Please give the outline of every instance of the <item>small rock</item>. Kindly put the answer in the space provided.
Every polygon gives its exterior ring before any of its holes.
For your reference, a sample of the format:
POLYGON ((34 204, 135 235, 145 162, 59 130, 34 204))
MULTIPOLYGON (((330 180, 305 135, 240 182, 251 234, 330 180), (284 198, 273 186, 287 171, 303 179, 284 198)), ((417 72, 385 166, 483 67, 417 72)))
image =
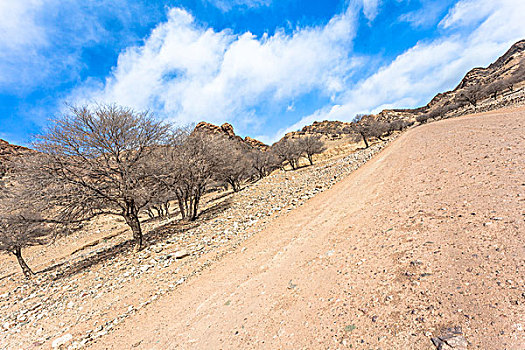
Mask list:
POLYGON ((63 335, 63 336, 56 339, 52 342, 52 348, 58 348, 63 345, 67 344, 67 343, 73 339, 72 335, 68 333, 68 334, 63 335))
POLYGON ((452 327, 454 328, 449 328, 445 330, 441 336, 433 338, 431 340, 438 350, 447 350, 451 349, 462 350, 467 350, 468 343, 462 334, 461 327, 452 327))
POLYGON ((142 272, 145 272, 151 268, 151 266, 149 265, 144 265, 139 268, 142 272))
POLYGON ((177 259, 181 259, 188 256, 190 254, 185 250, 182 250, 175 252, 173 256, 177 259))

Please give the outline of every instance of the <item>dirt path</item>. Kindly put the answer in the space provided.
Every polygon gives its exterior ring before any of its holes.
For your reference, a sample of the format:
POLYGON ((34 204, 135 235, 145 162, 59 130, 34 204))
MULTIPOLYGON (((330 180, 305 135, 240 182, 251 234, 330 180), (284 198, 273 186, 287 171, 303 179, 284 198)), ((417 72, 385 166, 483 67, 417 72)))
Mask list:
POLYGON ((276 348, 297 349, 359 348, 366 349, 434 349, 429 338, 440 334, 442 327, 461 326, 471 348, 490 349, 525 349, 525 281, 525 114, 523 110, 503 111, 437 122, 407 132, 370 162, 329 190, 315 197, 303 206, 276 220, 269 228, 245 242, 244 247, 121 324, 116 330, 93 344, 93 348, 188 349, 276 348))

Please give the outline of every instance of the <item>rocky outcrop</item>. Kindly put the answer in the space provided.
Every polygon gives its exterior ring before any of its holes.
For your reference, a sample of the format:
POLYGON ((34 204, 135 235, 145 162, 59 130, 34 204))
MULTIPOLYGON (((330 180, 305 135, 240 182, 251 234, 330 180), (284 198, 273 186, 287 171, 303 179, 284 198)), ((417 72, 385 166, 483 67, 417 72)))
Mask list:
POLYGON ((235 134, 233 126, 229 123, 225 123, 220 126, 205 122, 200 122, 195 126, 194 132, 202 132, 207 133, 213 135, 219 135, 224 136, 230 139, 234 139, 245 145, 252 147, 257 148, 264 150, 268 149, 269 146, 258 140, 249 137, 243 138, 235 134))
POLYGON ((255 148, 258 148, 262 150, 266 150, 269 149, 269 146, 260 141, 247 136, 246 138, 245 136, 244 142, 255 148))
POLYGON ((31 151, 29 149, 21 146, 13 145, 4 140, 0 139, 0 177, 6 173, 8 169, 8 165, 9 161, 13 160, 17 156, 31 151))

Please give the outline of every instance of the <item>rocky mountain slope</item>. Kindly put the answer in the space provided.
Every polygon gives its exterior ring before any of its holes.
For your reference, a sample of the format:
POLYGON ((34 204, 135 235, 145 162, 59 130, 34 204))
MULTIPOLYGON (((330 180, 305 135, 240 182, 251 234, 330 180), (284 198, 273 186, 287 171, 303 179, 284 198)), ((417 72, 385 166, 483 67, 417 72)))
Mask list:
MULTIPOLYGON (((256 276, 270 271, 273 276, 250 291, 262 295, 259 287, 269 286, 271 300, 260 308, 267 310, 303 310, 309 313, 307 320, 323 320, 323 329, 307 330, 308 322, 295 325, 297 339, 314 339, 326 349, 335 340, 344 345, 395 348, 424 348, 443 326, 463 325, 467 338, 482 348, 495 348, 490 337, 497 333, 512 346, 515 336, 522 336, 522 323, 514 323, 523 310, 519 292, 523 282, 518 272, 521 222, 517 208, 523 201, 517 171, 523 155, 519 123, 525 113, 522 109, 518 114, 451 120, 409 131, 412 143, 397 143, 364 169, 367 173, 356 181, 347 181, 320 199, 314 198, 363 165, 399 134, 395 134, 385 141, 374 140, 370 148, 355 150, 342 149, 342 157, 331 157, 294 172, 279 171, 237 193, 221 192, 211 194, 205 199, 203 216, 196 223, 184 224, 176 218, 144 220, 148 249, 133 255, 122 219, 106 216, 66 238, 58 239, 49 246, 29 248, 29 262, 39 272, 33 281, 23 280, 12 257, 0 256, 0 348, 80 348, 91 345, 103 348, 106 341, 115 344, 115 335, 142 337, 145 331, 130 332, 125 328, 143 319, 144 312, 154 312, 159 321, 158 303, 163 299, 186 291, 211 267, 225 263, 222 258, 254 249, 254 244, 268 244, 249 259, 239 260, 229 265, 238 270, 243 262, 254 261, 256 276), (279 275, 282 265, 294 269, 294 281, 279 275), (298 303, 281 292, 293 296, 310 298, 311 302, 298 303), (296 211, 312 198, 317 202, 296 215, 296 211), (448 166, 436 173, 434 158, 448 166), (480 125, 480 138, 475 140, 473 131, 480 125), (463 258, 466 245, 476 248, 463 258), (489 323, 494 331, 487 335, 482 334, 489 323), (473 192, 458 179, 472 182, 473 192), (332 205, 322 213, 315 211, 323 205, 332 205), (290 244, 278 245, 283 237, 290 240, 290 244), (273 225, 278 216, 285 226, 273 225), (452 163, 446 154, 459 157, 452 163), (500 133, 496 143, 492 129, 500 133), (482 300, 483 304, 471 304, 472 300, 482 300), (320 295, 309 293, 318 287, 320 295), (361 203, 358 211, 351 203, 361 203)), ((471 86, 488 84, 511 77, 521 67, 525 46, 524 40, 488 68, 472 70, 455 90, 437 96, 426 106, 419 109, 383 111, 378 117, 412 119, 457 98, 471 86)), ((186 322, 191 312, 215 311, 242 306, 233 312, 212 317, 215 323, 227 314, 231 318, 219 324, 228 326, 246 310, 245 305, 259 307, 252 299, 240 304, 237 292, 224 297, 222 289, 211 294, 214 305, 178 298, 193 310, 177 313, 166 307, 177 319, 186 322)), ((277 347, 287 347, 278 321, 285 317, 294 322, 304 318, 275 313, 268 318, 264 312, 246 322, 239 320, 240 329, 230 329, 223 339, 239 341, 250 331, 262 329, 274 338, 262 340, 277 347)), ((488 98, 474 106, 464 105, 453 114, 492 108, 522 100, 524 83, 518 83, 493 100, 488 98)), ((203 122, 195 126, 197 131, 218 134, 261 149, 269 147, 256 140, 237 136, 229 123, 218 126, 203 122)), ((349 127, 349 123, 324 121, 303 128, 303 134, 314 134, 323 129, 337 142, 345 142, 337 131, 349 127)), ((0 162, 30 150, 0 141, 0 162)), ((132 344, 125 338, 127 347, 148 348, 158 346, 159 339, 138 339, 132 344)), ((222 277, 236 288, 244 283, 233 283, 237 277, 234 273, 222 277)), ((147 337, 167 336, 152 331, 147 337)), ((189 338, 188 347, 197 346, 189 338)))
MULTIPOLYGON (((413 120, 420 115, 434 112, 441 118, 491 110, 503 107, 525 103, 525 40, 521 40, 513 45, 506 53, 486 68, 475 68, 468 72, 455 89, 442 93, 437 94, 427 105, 413 109, 387 109, 379 113, 376 117, 381 120, 390 121, 400 119, 413 120), (473 95, 475 103, 467 102, 465 95, 473 95)), ((304 135, 321 134, 330 139, 337 139, 342 130, 352 124, 339 121, 326 121, 316 121, 311 125, 306 126, 299 131, 288 133, 285 137, 289 138, 300 137, 304 135)))

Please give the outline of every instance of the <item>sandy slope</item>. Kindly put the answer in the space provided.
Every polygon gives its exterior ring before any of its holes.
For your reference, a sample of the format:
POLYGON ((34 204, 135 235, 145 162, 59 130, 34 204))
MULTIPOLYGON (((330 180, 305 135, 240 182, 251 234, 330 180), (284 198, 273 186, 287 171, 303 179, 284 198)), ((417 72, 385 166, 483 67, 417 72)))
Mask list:
POLYGON ((94 348, 188 349, 277 348, 297 349, 301 348, 432 349, 430 337, 439 334, 442 327, 461 326, 471 348, 490 349, 525 349, 525 297, 524 278, 525 244, 525 113, 524 109, 496 112, 447 120, 416 128, 406 133, 366 165, 329 190, 315 197, 302 207, 276 220, 269 228, 245 242, 244 247, 149 307, 144 309, 119 326, 117 330, 93 344, 94 348))

